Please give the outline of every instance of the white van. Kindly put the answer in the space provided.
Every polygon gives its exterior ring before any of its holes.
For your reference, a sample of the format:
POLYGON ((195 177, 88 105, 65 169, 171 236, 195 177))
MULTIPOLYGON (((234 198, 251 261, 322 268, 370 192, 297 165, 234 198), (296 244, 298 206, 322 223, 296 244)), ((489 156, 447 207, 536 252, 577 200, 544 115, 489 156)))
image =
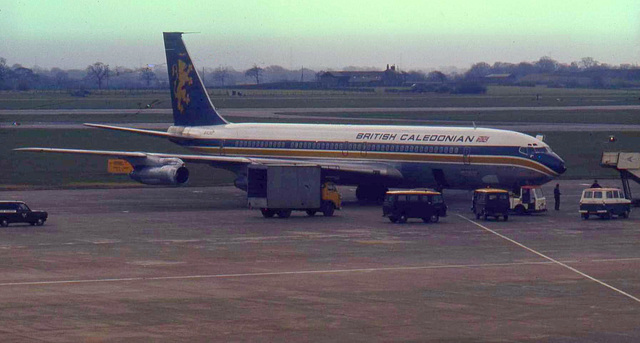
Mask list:
POLYGON ((631 209, 631 201, 625 198, 623 193, 620 189, 614 188, 590 188, 583 190, 582 197, 581 196, 579 213, 584 220, 588 219, 590 215, 597 215, 601 218, 609 219, 614 215, 624 218, 629 216, 631 209))

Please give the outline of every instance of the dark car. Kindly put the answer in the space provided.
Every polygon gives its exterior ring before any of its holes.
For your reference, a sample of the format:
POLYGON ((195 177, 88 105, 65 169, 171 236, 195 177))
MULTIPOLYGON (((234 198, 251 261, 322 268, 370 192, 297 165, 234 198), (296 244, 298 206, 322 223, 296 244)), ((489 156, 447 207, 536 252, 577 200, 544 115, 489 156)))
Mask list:
POLYGON ((485 188, 483 189, 478 189, 474 191, 472 203, 472 209, 477 219, 483 217, 485 221, 489 217, 494 217, 497 221, 501 215, 506 222, 508 219, 508 214, 510 206, 509 192, 506 190, 490 188, 485 188))
POLYGON ((391 222, 395 223, 397 222, 402 223, 406 222, 408 218, 420 218, 425 222, 437 222, 440 217, 446 217, 447 206, 444 201, 441 193, 433 191, 414 191, 390 191, 385 194, 385 198, 383 206, 383 216, 388 217, 391 222))
POLYGON ((27 223, 40 226, 44 224, 48 217, 48 213, 43 211, 32 211, 23 201, 0 201, 0 226, 5 227, 12 223, 27 223))

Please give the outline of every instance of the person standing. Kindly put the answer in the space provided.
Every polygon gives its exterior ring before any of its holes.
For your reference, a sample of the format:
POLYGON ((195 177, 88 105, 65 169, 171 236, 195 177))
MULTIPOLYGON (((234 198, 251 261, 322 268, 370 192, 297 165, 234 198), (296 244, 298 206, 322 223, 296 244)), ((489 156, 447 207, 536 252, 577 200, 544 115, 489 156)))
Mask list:
POLYGON ((560 207, 560 195, 561 195, 560 191, 559 184, 556 184, 556 185, 554 189, 555 210, 558 211, 560 207))

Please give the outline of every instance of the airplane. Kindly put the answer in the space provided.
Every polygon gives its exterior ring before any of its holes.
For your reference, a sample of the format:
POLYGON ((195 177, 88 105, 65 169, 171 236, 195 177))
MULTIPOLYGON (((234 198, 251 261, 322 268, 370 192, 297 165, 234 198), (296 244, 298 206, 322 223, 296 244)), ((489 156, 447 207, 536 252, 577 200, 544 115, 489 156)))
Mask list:
POLYGON ((174 123, 166 132, 99 124, 84 124, 90 127, 128 132, 165 138, 198 154, 174 154, 30 147, 14 149, 21 151, 101 155, 125 159, 134 167, 129 177, 144 184, 161 185, 181 185, 187 182, 190 175, 185 163, 202 163, 232 171, 236 174, 235 186, 246 191, 248 166, 252 164, 313 164, 322 167, 323 178, 333 180, 336 184, 357 186, 356 197, 360 200, 379 200, 390 187, 406 188, 473 189, 490 186, 517 190, 524 185, 541 185, 564 173, 566 169, 563 160, 541 139, 513 131, 473 127, 364 125, 287 124, 279 123, 230 123, 216 111, 186 49, 181 32, 164 32, 164 41, 170 85, 174 123))

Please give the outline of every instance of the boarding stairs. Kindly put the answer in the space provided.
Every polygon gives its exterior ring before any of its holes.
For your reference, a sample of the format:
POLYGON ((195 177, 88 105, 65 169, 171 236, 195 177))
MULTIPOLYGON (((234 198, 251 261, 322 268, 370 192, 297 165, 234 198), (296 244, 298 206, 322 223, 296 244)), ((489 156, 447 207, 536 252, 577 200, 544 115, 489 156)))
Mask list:
POLYGON ((640 205, 640 198, 634 199, 632 196, 629 184, 629 180, 632 180, 640 184, 640 153, 636 152, 603 152, 601 162, 601 167, 615 168, 620 174, 624 193, 626 198, 631 200, 634 206, 639 207, 640 205))

